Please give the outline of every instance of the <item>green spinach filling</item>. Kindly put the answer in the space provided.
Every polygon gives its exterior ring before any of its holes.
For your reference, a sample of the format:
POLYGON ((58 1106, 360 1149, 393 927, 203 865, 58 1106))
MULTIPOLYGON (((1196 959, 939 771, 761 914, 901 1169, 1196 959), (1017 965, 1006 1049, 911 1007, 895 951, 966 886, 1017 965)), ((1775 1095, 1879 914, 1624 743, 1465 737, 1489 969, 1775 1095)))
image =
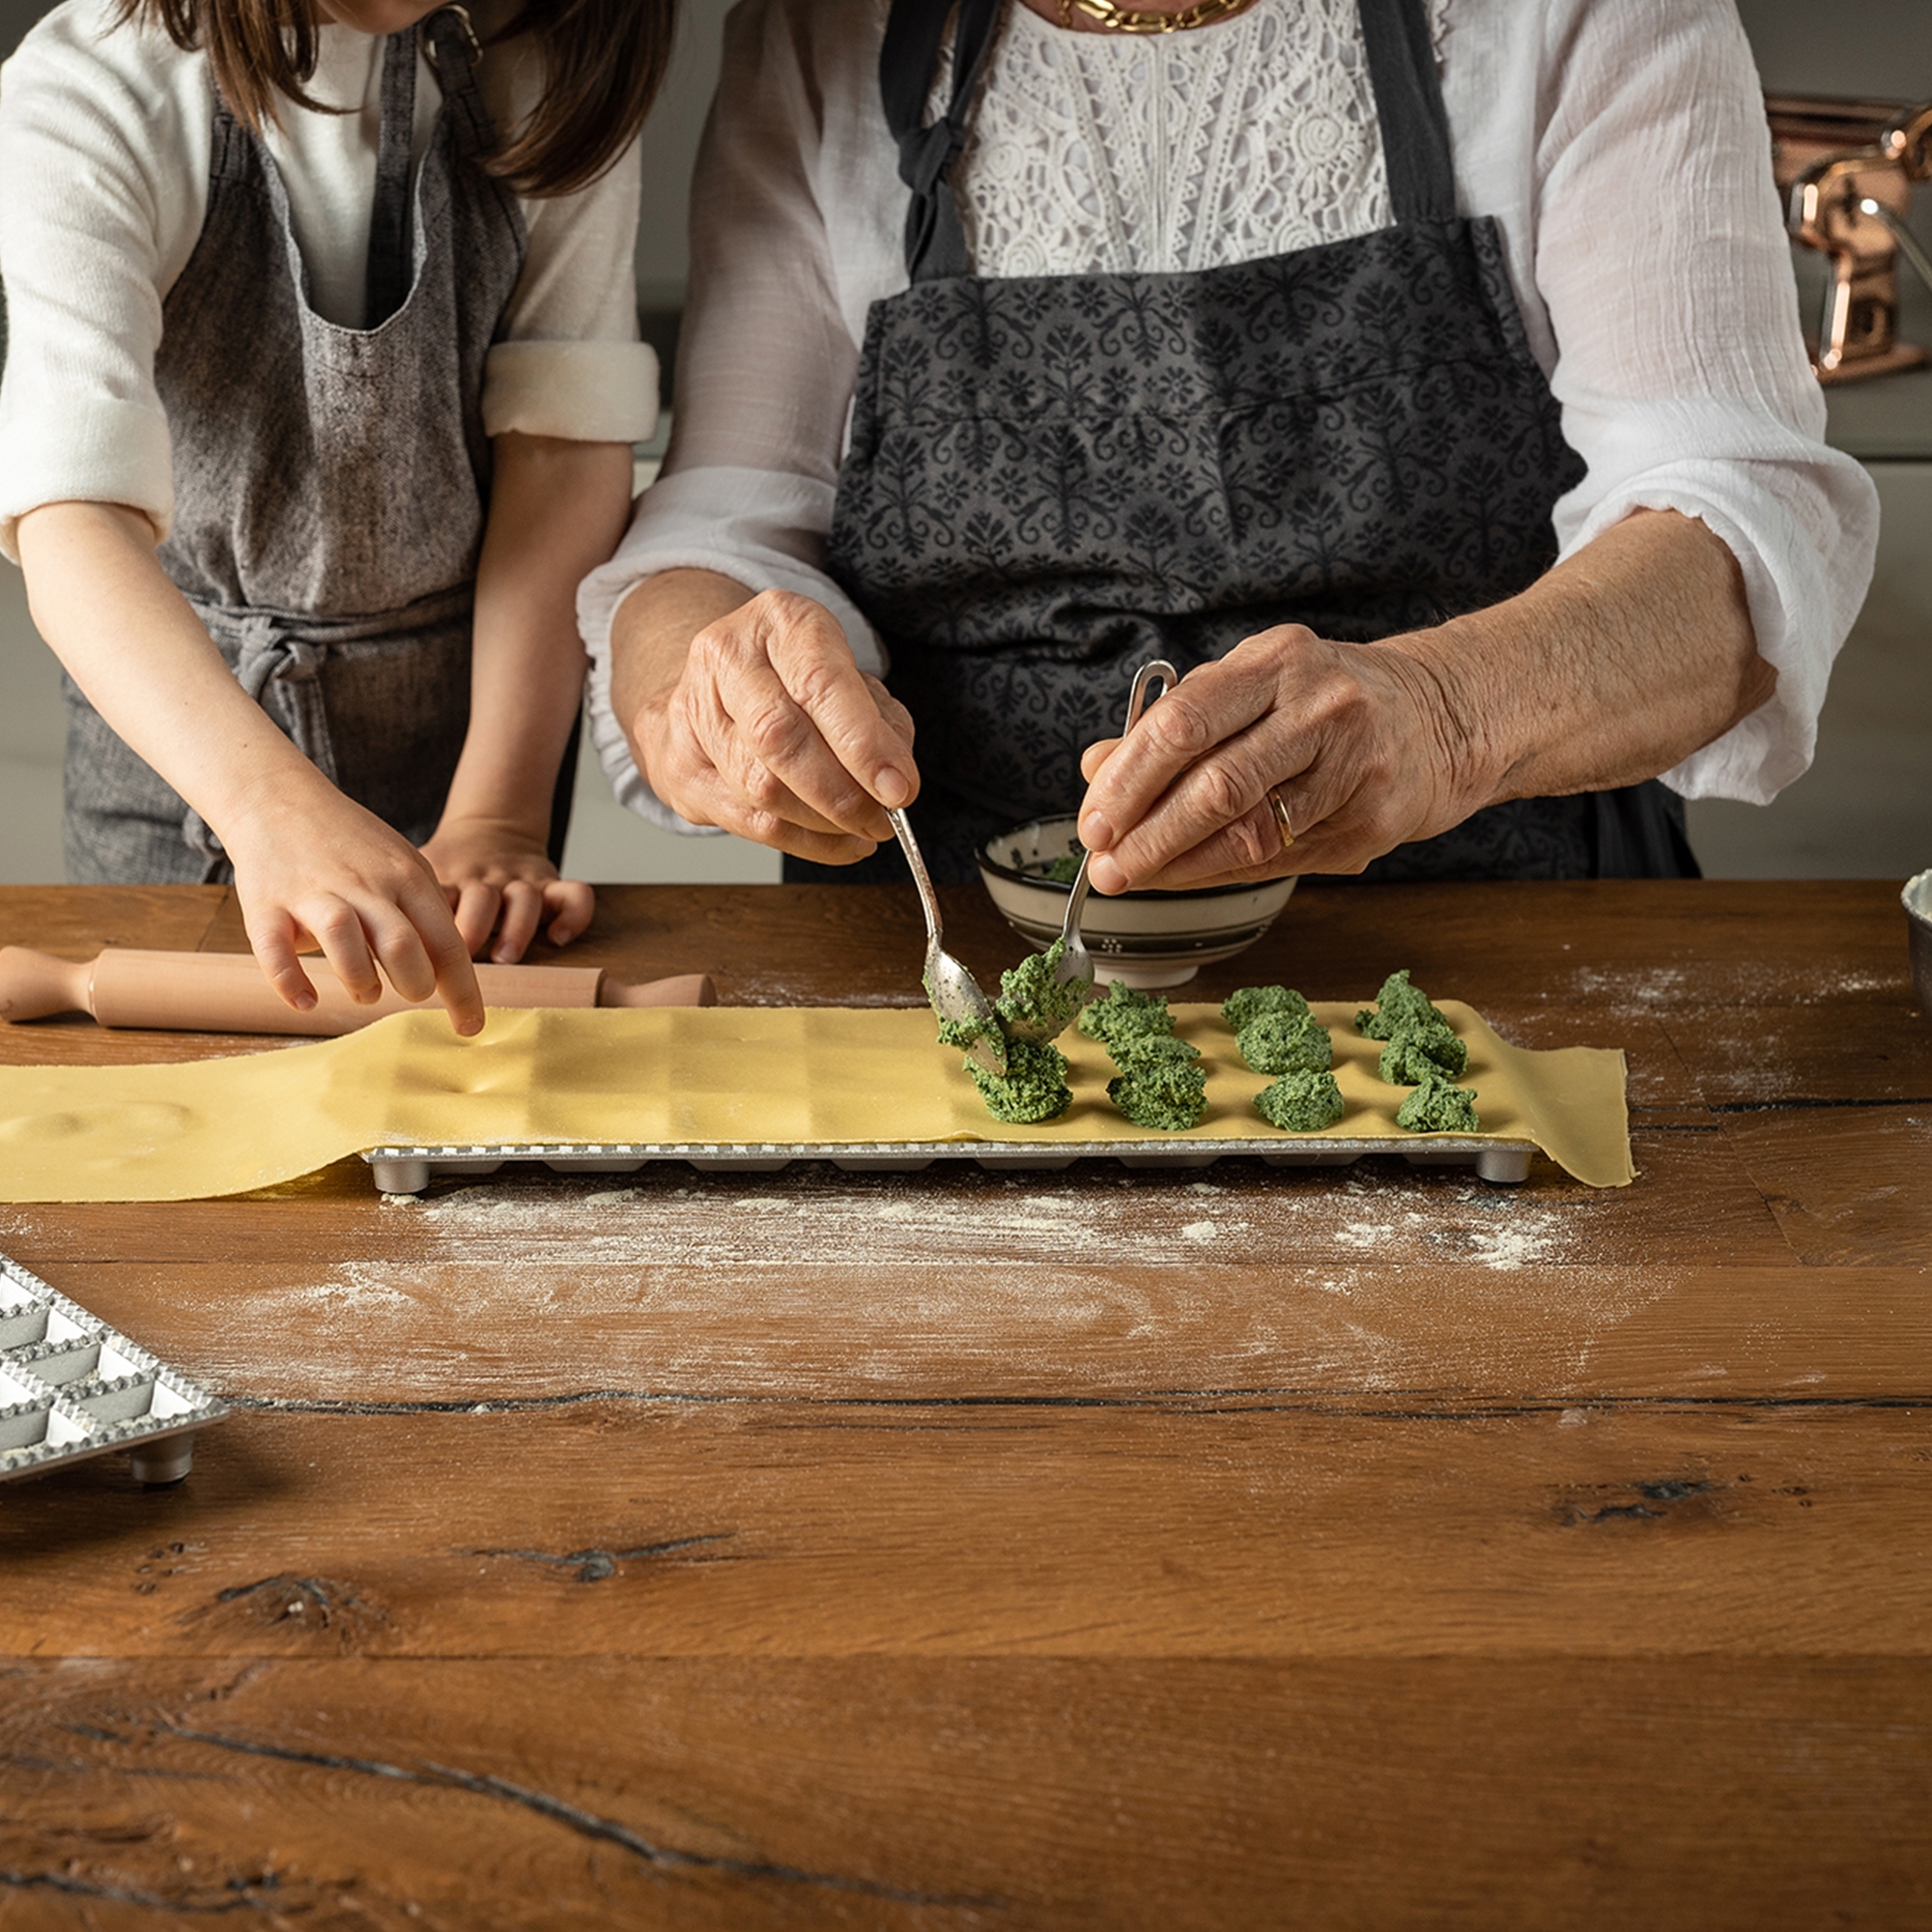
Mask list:
POLYGON ((1454 1085, 1437 1070, 1422 1080, 1397 1110, 1397 1123, 1408 1130, 1420 1133, 1475 1132, 1479 1125, 1473 1091, 1454 1085))
POLYGON ((992 1074, 971 1060, 965 1065, 990 1115, 999 1121, 1019 1124, 1036 1123, 1056 1118, 1071 1104, 1072 1094, 1066 1079, 1068 1064, 1057 1047, 1010 1038, 1006 1047, 1008 1067, 1005 1076, 992 1074))
POLYGON ((1257 1095, 1254 1104, 1263 1117, 1281 1129, 1293 1132, 1318 1132, 1340 1121, 1347 1109, 1333 1073, 1324 1069, 1286 1072, 1257 1095))
POLYGON ((1165 994, 1137 991, 1117 980, 1110 984, 1106 993, 1084 1008, 1078 1018, 1079 1031, 1102 1043, 1112 1055, 1118 1046, 1131 1039, 1173 1036, 1174 1023, 1165 994))
POLYGON ((1380 1078, 1390 1084, 1416 1086, 1431 1077, 1463 1075, 1468 1065, 1467 1045, 1444 1024, 1403 1022, 1383 1048, 1379 1063, 1380 1078))
POLYGON ((1243 1059, 1254 1071, 1268 1075, 1329 1070, 1334 1058, 1329 1033, 1306 1010, 1297 1015, 1283 1009, 1264 1010, 1239 1030, 1236 1042, 1243 1059))
POLYGON ((1355 1024, 1359 1032, 1372 1039, 1389 1041, 1405 1024, 1415 1026, 1436 1025, 1448 1031, 1448 1021, 1421 991, 1410 984, 1408 969, 1401 969, 1386 978, 1378 993, 1376 1008, 1358 1011, 1355 1024))
POLYGON ((1207 1113, 1206 1073, 1195 1046, 1171 1036, 1150 1035, 1128 1039, 1108 1050, 1121 1071, 1108 1085, 1108 1094, 1124 1117, 1147 1129, 1179 1132, 1198 1124, 1207 1113))
POLYGON ((1000 996, 992 1003, 995 1015, 1009 1038, 1017 1029, 1056 1036, 1071 1023, 1094 995, 1093 980, 1079 977, 1062 981, 1055 977, 1066 952, 1064 940, 1057 937, 1043 952, 1031 953, 1016 967, 1002 974, 1000 996))
POLYGON ((1241 987, 1226 999, 1221 1008, 1223 1020, 1238 1036, 1264 1015, 1312 1019, 1311 1010, 1305 998, 1295 990, 1278 985, 1241 987))

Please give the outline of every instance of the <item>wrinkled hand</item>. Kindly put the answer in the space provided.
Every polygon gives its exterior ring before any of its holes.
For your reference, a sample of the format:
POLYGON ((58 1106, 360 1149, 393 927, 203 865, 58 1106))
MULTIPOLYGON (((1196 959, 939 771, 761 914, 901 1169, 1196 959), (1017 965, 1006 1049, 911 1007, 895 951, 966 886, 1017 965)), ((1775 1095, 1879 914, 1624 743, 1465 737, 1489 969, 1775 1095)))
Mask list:
POLYGON ((860 670, 838 623, 820 604, 789 592, 763 592, 696 633, 675 681, 646 696, 632 723, 632 735, 656 796, 694 823, 715 825, 784 853, 820 863, 846 864, 865 858, 893 834, 884 808, 908 804, 918 790, 911 717, 877 679, 860 670))
POLYGON ((1389 644, 1360 646, 1328 642, 1302 626, 1283 626, 1246 640, 1221 660, 1197 668, 1149 709, 1127 738, 1092 745, 1081 761, 1090 787, 1078 820, 1081 838, 1094 853, 1090 881, 1103 895, 1132 888, 1187 889, 1311 872, 1353 873, 1394 846, 1454 826, 1489 795, 1477 753, 1429 655, 1389 644), (1286 851, 1266 794, 1273 786, 1287 807, 1295 840, 1286 851))
POLYGON ((440 884, 463 943, 473 958, 496 937, 489 955, 497 964, 520 961, 544 920, 549 920, 546 937, 557 947, 570 943, 588 926, 594 911, 594 893, 588 884, 560 878, 540 840, 501 821, 446 817, 421 851, 440 884))
POLYGON ((277 788, 276 795, 220 831, 235 868, 237 894, 252 948, 266 975, 288 1006, 304 1012, 316 1006, 316 990, 297 954, 317 944, 354 1002, 366 1006, 381 998, 384 976, 403 997, 416 1002, 440 994, 457 1033, 473 1036, 484 1024, 484 1008, 472 966, 438 880, 420 854, 383 821, 334 789, 318 772, 277 788))

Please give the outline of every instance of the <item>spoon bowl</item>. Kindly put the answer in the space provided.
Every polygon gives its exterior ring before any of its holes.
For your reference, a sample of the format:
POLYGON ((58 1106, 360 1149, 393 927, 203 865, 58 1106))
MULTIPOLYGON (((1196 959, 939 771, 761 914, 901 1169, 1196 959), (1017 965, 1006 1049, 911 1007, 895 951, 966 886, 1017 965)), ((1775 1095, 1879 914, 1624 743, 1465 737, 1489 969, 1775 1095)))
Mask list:
POLYGON ((943 929, 936 894, 909 821, 901 809, 887 812, 913 874, 928 932, 923 980, 933 1010, 942 1021, 979 1028, 976 1036, 965 1049, 967 1057, 990 1073, 1004 1078, 1008 1069, 1005 1039, 997 1015, 964 964, 943 948, 943 929))

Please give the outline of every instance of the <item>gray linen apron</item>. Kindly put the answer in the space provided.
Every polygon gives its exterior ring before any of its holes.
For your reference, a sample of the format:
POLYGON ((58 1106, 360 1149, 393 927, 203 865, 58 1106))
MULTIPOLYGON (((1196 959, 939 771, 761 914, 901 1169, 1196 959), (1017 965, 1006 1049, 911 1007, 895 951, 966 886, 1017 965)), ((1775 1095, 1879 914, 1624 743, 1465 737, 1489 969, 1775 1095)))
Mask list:
MULTIPOLYGON (((924 126, 951 0, 895 0, 881 57, 882 97, 912 197, 905 241, 911 287, 870 308, 827 550, 827 566, 889 643, 889 685, 914 715, 923 789, 911 813, 935 877, 971 880, 979 843, 1018 821, 1077 808, 1082 748, 1114 731, 1132 668, 1157 656, 1191 669, 1270 625, 1297 621, 1337 641, 1367 642, 1492 605, 1524 589, 1554 561, 1551 506, 1583 473, 1520 325, 1494 219, 1457 216, 1447 125, 1421 0, 1358 0, 1396 224, 1373 234, 1205 271, 986 279, 972 273, 950 173, 963 145, 1002 0, 961 0, 948 111, 924 126)), ((1616 792, 1506 803, 1376 862, 1369 878, 1537 878, 1692 873, 1677 799, 1655 782, 1616 792)), ((787 878, 895 878, 903 865, 889 847, 855 868, 786 864, 787 878)))
MULTIPOLYGON (((469 720, 471 593, 490 484, 491 452, 480 415, 484 362, 524 263, 526 228, 514 196, 478 164, 495 138, 474 82, 475 47, 464 19, 447 10, 386 41, 364 328, 340 327, 314 313, 280 176, 267 152, 216 96, 208 209, 194 253, 166 298, 155 377, 172 438, 177 518, 158 556, 247 692, 330 781, 417 844, 435 830, 469 720), (445 98, 411 195, 411 147, 419 35, 425 38, 445 98)), ((213 830, 109 728, 70 679, 64 838, 68 877, 75 883, 225 882, 232 873, 213 830)))

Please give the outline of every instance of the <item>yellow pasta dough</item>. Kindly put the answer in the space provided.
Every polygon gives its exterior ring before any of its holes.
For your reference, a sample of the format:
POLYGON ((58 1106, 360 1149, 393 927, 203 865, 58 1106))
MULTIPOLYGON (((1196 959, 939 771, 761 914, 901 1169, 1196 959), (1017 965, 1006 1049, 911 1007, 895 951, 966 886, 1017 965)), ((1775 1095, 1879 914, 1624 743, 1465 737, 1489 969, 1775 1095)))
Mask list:
MULTIPOLYGON (((821 1144, 919 1141, 1114 1142, 1148 1138, 1106 1100, 1111 1065, 1101 1046, 1071 1030, 1063 1038, 1075 1097, 1066 1115, 1037 1126, 1006 1126, 990 1122, 956 1054, 938 1048, 926 1009, 709 1009, 493 1010, 480 1037, 459 1040, 440 1013, 403 1013, 343 1038, 198 1063, 99 1067, 0 1067, 0 1199, 11 1201, 187 1200, 280 1183, 380 1145, 521 1143, 821 1144)), ((1632 1179, 1621 1053, 1581 1047, 1536 1053, 1508 1046, 1466 1006, 1440 1004, 1467 1046, 1484 1136, 1535 1143, 1579 1180, 1618 1186, 1632 1179)), ((1251 1106, 1263 1081, 1246 1067, 1213 1006, 1176 1006, 1177 1033, 1200 1048, 1208 1070, 1208 1117, 1172 1140, 1283 1139, 1251 1106)), ((1335 1071, 1348 1110, 1326 1137, 1380 1136, 1414 1145, 1393 1117, 1406 1092, 1378 1080, 1378 1044, 1354 1035, 1352 1002, 1314 1007, 1334 1038, 1335 1071)))

